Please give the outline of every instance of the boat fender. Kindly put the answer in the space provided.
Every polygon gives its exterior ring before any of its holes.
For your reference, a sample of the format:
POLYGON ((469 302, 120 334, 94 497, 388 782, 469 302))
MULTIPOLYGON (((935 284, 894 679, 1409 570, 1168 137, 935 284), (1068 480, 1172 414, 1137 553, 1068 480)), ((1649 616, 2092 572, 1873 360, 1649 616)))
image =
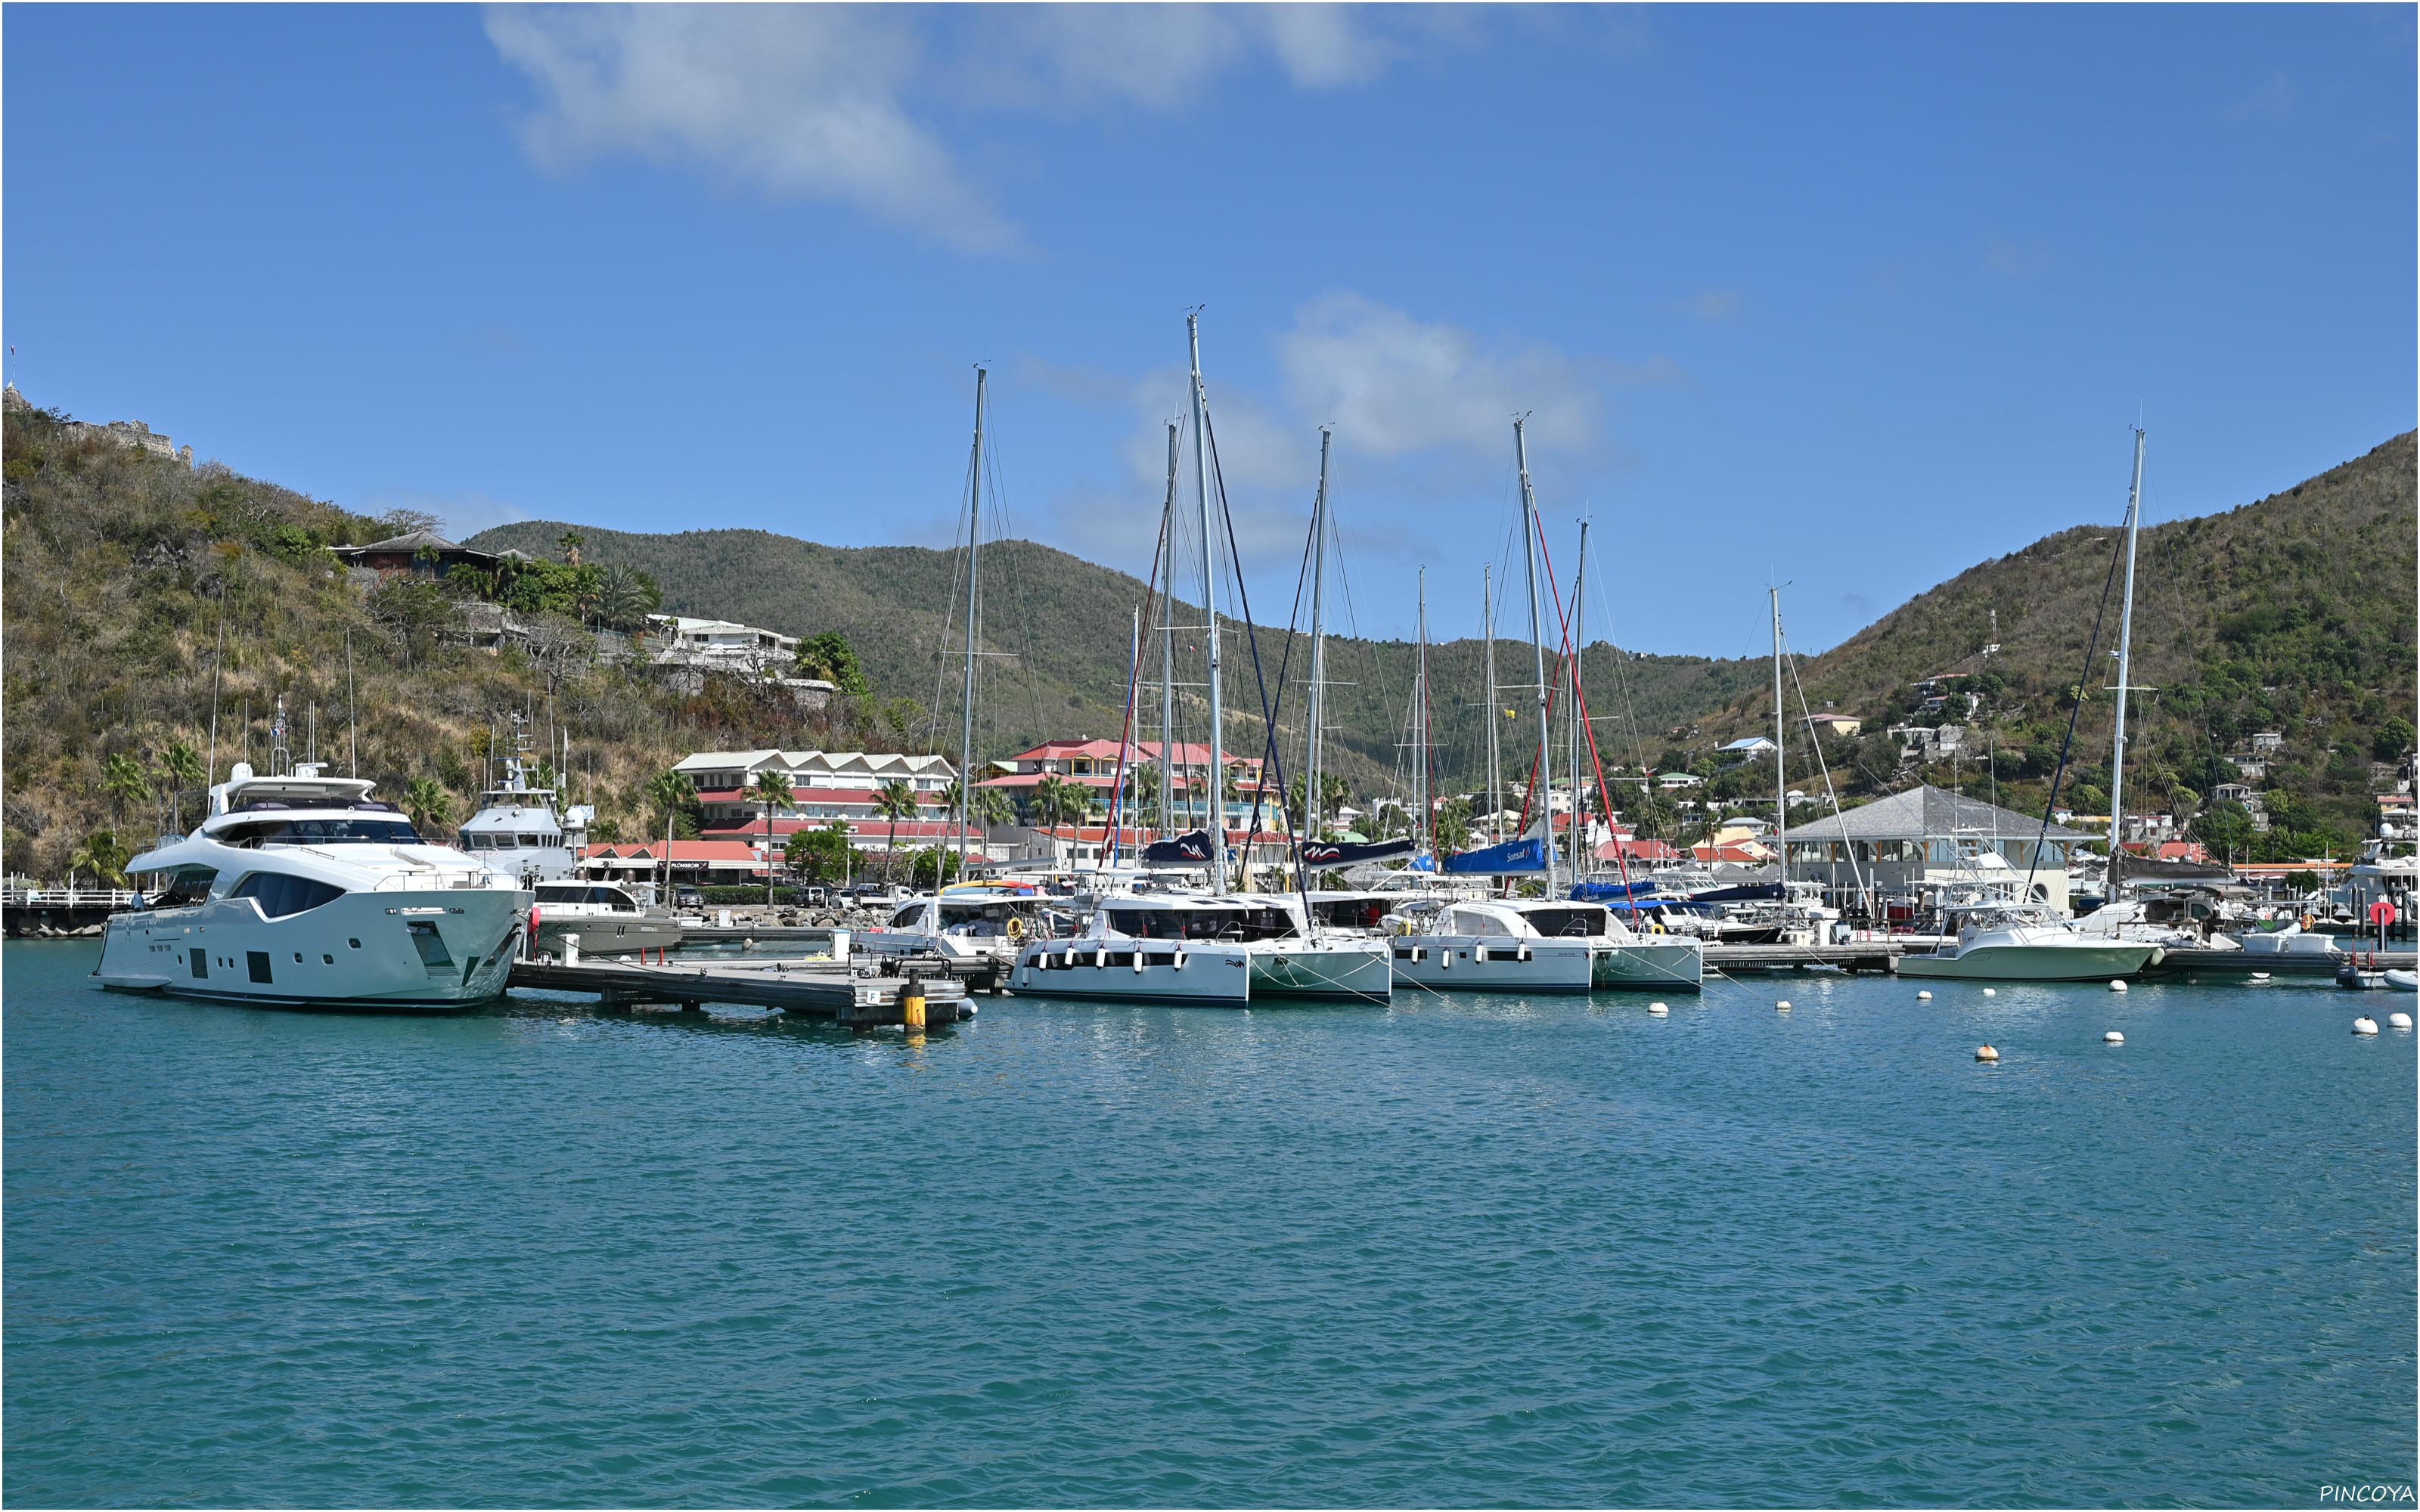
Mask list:
POLYGON ((1472 957, 1474 962, 1483 964, 1489 960, 1489 953, 1488 949, 1482 942, 1474 947, 1472 957))
POLYGON ((1180 971, 1184 970, 1187 964, 1188 955, 1185 952, 1179 951, 1174 954, 1172 962, 1172 969, 1180 971))
POLYGON ((1410 959, 1416 964, 1424 962, 1426 953, 1426 948, 1415 946, 1410 952, 1410 959))
POLYGON ((1532 959, 1531 950, 1526 943, 1516 948, 1515 958, 1517 962, 1526 964, 1532 959))

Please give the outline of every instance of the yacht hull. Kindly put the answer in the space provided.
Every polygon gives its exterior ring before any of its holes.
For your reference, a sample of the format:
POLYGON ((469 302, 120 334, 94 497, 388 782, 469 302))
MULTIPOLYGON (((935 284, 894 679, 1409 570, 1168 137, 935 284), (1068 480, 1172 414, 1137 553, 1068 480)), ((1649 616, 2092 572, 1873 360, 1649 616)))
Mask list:
POLYGON ((1586 994, 1592 988, 1594 953, 1586 944, 1465 935, 1404 935, 1391 940, 1392 970, 1398 983, 1439 991, 1586 994))
POLYGON ((1903 977, 2032 981, 2103 980, 2134 975, 2161 959, 2164 951, 2156 945, 2115 942, 2067 946, 2020 945, 1980 945, 1956 953, 1903 955, 1898 961, 1897 973, 1903 977))
POLYGON ((268 919, 251 898, 219 898, 198 905, 119 914, 110 920, 96 978, 103 987, 233 1002, 287 1006, 418 1010, 471 1007, 502 995, 522 935, 532 894, 514 889, 370 890, 354 891, 305 912, 268 919))
POLYGON ((1703 949, 1699 940, 1683 938, 1643 939, 1628 943, 1599 943, 1594 947, 1590 985, 1597 990, 1646 989, 1697 992, 1702 989, 1703 949))
POLYGON ((550 918, 542 905, 536 941, 540 954, 563 958, 566 935, 578 935, 582 957, 610 958, 628 953, 678 948, 684 937, 684 929, 675 919, 646 917, 610 916, 550 918))
POLYGON ((1382 1003, 1390 1000, 1393 977, 1386 941, 1373 937, 1363 941, 1267 941, 1250 947, 1249 973, 1251 995, 1256 998, 1382 1003))
POLYGON ((1021 951, 1012 977, 1012 990, 1037 995, 1082 999, 1242 1007, 1249 1003, 1253 986, 1247 950, 1238 947, 1188 945, 1179 949, 1170 942, 1125 939, 1110 940, 1078 939, 1032 942, 1021 951))

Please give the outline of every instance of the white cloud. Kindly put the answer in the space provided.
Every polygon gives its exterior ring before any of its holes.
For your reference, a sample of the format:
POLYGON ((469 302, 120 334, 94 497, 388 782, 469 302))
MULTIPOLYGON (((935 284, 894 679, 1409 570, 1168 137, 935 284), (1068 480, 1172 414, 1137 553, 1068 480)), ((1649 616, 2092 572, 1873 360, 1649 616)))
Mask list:
POLYGON ((1598 440, 1601 406, 1596 383, 1571 358, 1545 345, 1491 347, 1470 332, 1444 322, 1425 322, 1352 292, 1326 293, 1298 310, 1295 326, 1279 343, 1287 398, 1305 419, 1335 424, 1339 440, 1380 457, 1394 457, 1439 447, 1456 447, 1498 459, 1510 455, 1512 418, 1528 412, 1531 443, 1584 450, 1598 440))
POLYGON ((497 8, 489 11, 486 33, 502 56, 535 85, 540 104, 519 127, 524 151, 552 171, 616 154, 703 168, 769 193, 832 199, 970 252, 1014 250, 1018 232, 910 103, 920 98, 1063 113, 1109 104, 1168 111, 1192 104, 1223 74, 1256 64, 1274 67, 1297 88, 1325 90, 1366 83, 1418 48, 1446 43, 1454 28, 1421 13, 1314 4, 1268 6, 1065 5, 942 8, 769 5, 497 8))
POLYGON ((703 165, 768 192, 840 200, 969 251, 996 251, 1015 244, 1015 229, 960 173, 938 137, 909 116, 898 95, 922 60, 918 36, 892 11, 839 7, 741 6, 496 8, 488 14, 487 35, 504 58, 533 78, 544 104, 520 126, 523 147, 541 165, 559 169, 597 157, 628 152, 655 162, 703 165))

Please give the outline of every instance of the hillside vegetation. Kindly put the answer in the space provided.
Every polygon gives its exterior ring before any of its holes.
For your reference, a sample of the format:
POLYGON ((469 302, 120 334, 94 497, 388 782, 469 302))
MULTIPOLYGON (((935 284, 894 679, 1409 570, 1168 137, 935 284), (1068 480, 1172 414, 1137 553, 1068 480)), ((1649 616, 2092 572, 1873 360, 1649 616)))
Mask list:
MULTIPOLYGON (((2345 849, 2368 829, 2374 763, 2402 758, 2413 743, 2415 636, 2415 445, 2409 432, 2305 483, 2227 512, 2148 526, 2139 534, 2132 680, 2138 690, 2131 711, 2127 810, 2204 814, 2212 787, 2242 779, 2228 758, 2257 732, 2278 733, 2286 743, 2248 786, 2268 793, 2277 836, 2251 847, 2286 856, 2345 849)), ((1947 785, 1955 778, 1947 763, 1928 773, 1901 764, 1895 743, 1876 733, 1886 723, 1955 721, 1970 727, 1959 766, 1971 792, 1996 780, 2003 803, 2039 806, 2066 733, 2074 685, 2086 685, 2069 792, 2078 812, 2107 813, 2122 563, 2088 676, 2085 655, 2122 533, 2122 494, 2105 524, 2073 528, 1972 569, 1916 598, 1798 670, 1813 710, 1831 706, 1867 721, 1859 741, 1829 748, 1854 793, 1872 795, 1924 778, 1947 785), (1947 673, 1955 695, 1947 711, 1918 716, 1914 684, 1947 673), (1986 656, 1996 611, 1998 650, 1986 656)), ((1681 755, 1702 764, 1719 741, 1772 729, 1770 696, 1749 692, 1703 722, 1704 736, 1681 755)), ((1793 782, 1814 785, 1813 756, 1794 733, 1793 782)), ((1758 777, 1747 791, 1769 792, 1770 777, 1758 777)))
MULTIPOLYGON (((595 560, 643 566, 661 583, 667 611, 745 622, 798 636, 838 630, 858 649, 869 679, 887 699, 914 698, 919 727, 948 752, 957 747, 963 645, 963 552, 912 548, 836 548, 753 529, 643 534, 527 520, 485 531, 470 542, 484 550, 539 549, 576 528, 595 560)), ((1116 737, 1126 702, 1130 614, 1148 595, 1143 580, 1035 543, 1013 540, 984 545, 985 679, 978 702, 980 752, 996 758, 1050 737, 1116 737)), ((1395 790, 1419 653, 1414 642, 1329 636, 1329 761, 1362 794, 1395 790)), ((1767 675, 1764 663, 1684 656, 1634 656, 1600 643, 1588 649, 1588 676, 1595 712, 1622 719, 1599 736, 1630 749, 1632 726, 1659 745, 1670 729, 1697 720, 1767 675)), ((1484 643, 1470 638, 1430 647, 1431 713, 1439 783, 1475 785, 1484 769, 1484 643)), ((1289 773, 1300 759, 1309 640, 1280 626, 1261 628, 1259 648, 1274 702, 1281 665, 1287 669, 1279 722, 1289 773)), ((1257 754, 1263 738, 1249 649, 1235 633, 1225 649, 1230 748, 1257 754)), ((1526 642, 1497 644, 1497 675, 1505 684, 1530 681, 1526 642)), ((1179 693, 1183 738, 1204 739, 1207 707, 1198 689, 1179 693)), ((1201 682, 1200 637, 1180 635, 1178 683, 1201 682)), ((1157 684, 1158 642, 1146 640, 1146 682, 1157 684)), ((1200 610, 1179 604, 1174 623, 1199 625, 1200 610)), ((1156 702, 1146 702, 1146 735, 1156 732, 1156 702)))
POLYGON ((551 585, 584 577, 561 563, 535 564, 503 592, 539 625, 538 653, 475 651, 441 635, 464 587, 442 593, 422 581, 365 593, 341 573, 327 546, 377 539, 411 520, 372 519, 216 466, 193 467, 68 426, 64 415, 11 407, 5 419, 5 489, 0 491, 0 572, 5 572, 5 867, 11 873, 62 881, 79 850, 101 858, 139 850, 174 821, 194 822, 211 746, 213 683, 217 686, 216 775, 240 758, 266 764, 272 704, 284 695, 296 760, 317 751, 349 769, 347 644, 351 652, 360 774, 436 824, 467 814, 483 779, 490 728, 517 710, 533 714, 540 750, 559 725, 573 732, 571 787, 635 838, 659 823, 643 785, 686 750, 705 747, 842 740, 889 749, 894 737, 860 701, 844 703, 833 723, 803 721, 787 701, 719 680, 690 697, 592 661, 581 625, 553 616, 551 585))

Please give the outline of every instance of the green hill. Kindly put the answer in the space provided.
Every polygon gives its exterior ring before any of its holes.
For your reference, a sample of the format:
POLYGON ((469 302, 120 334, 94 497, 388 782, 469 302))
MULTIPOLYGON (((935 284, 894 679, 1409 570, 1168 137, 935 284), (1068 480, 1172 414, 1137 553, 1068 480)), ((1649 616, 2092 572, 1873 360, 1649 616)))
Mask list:
MULTIPOLYGON (((869 678, 884 697, 917 700, 922 728, 946 751, 957 746, 964 621, 955 606, 965 575, 963 552, 912 548, 835 548, 752 529, 637 534, 549 521, 522 521, 486 531, 468 543, 487 550, 549 551, 567 529, 581 532, 585 558, 644 567, 662 586, 666 611, 738 621, 801 636, 837 629, 857 648, 869 678)), ((1125 703, 1130 613, 1148 594, 1141 579, 1035 543, 1010 540, 984 546, 985 650, 979 748, 996 757, 1052 736, 1115 737, 1125 703)), ((1419 660, 1415 643, 1329 636, 1330 756, 1359 791, 1385 790, 1391 779, 1419 660)), ((1682 656, 1630 656, 1600 644, 1590 649, 1591 688, 1603 687, 1599 712, 1627 710, 1650 740, 1713 711, 1765 675, 1763 663, 1682 656)), ((1483 643, 1472 638, 1430 647, 1431 707, 1440 782, 1468 784, 1483 767, 1483 643)), ((1249 650, 1238 638, 1226 649, 1231 747, 1257 752, 1262 738, 1249 650)), ((1289 771, 1298 760, 1309 638, 1295 637, 1280 724, 1289 771)), ((1272 699, 1291 642, 1282 626, 1260 632, 1272 699)), ((1523 647, 1498 644, 1498 675, 1507 683, 1526 679, 1523 647)), ((1187 738, 1202 738, 1206 710, 1197 693, 1179 696, 1187 738)), ((1201 681, 1198 636, 1179 651, 1178 682, 1201 681)), ((1199 624, 1199 610, 1178 606, 1177 624, 1199 624)), ((1156 685, 1157 651, 1146 650, 1146 675, 1156 685)))
MULTIPOLYGON (((2140 532, 2132 660, 2136 695, 2130 717, 2128 811, 2202 810, 2213 786, 2240 779, 2228 758, 2256 732, 2279 733, 2286 742, 2250 786, 2267 791, 2278 835, 2259 849, 2295 856, 2345 849, 2368 829, 2374 763, 2399 760, 2411 750, 2414 712, 2415 438, 2408 432, 2302 485, 2226 512, 2149 526, 2140 532)), ((2121 536, 2122 498, 2106 524, 2073 528, 1978 566, 1916 598, 1799 669, 1811 709, 1833 707, 1867 721, 1859 741, 1836 748, 1854 792, 1876 795, 1929 775, 1901 764, 1893 743, 1874 733, 1886 723, 1958 721, 1969 727, 1964 781, 2000 784, 2001 800, 2018 807, 2040 803, 2068 725, 2071 687, 2081 678, 2087 693, 2077 729, 2071 805, 2080 812, 2107 812, 2115 663, 2101 656, 2086 677, 2084 657, 2121 536), (1918 716, 1916 682, 1947 673, 1955 695, 1948 711, 1918 716)), ((1772 730, 1771 694, 1747 693, 1709 717, 1688 753, 1699 762, 1721 740, 1772 730)), ((1813 754, 1794 735, 1793 781, 1815 784, 1813 754)), ((2120 605, 2112 592, 2100 646, 2114 654, 2120 605)), ((1949 764, 1937 764, 1929 779, 1953 780, 1949 764)))

